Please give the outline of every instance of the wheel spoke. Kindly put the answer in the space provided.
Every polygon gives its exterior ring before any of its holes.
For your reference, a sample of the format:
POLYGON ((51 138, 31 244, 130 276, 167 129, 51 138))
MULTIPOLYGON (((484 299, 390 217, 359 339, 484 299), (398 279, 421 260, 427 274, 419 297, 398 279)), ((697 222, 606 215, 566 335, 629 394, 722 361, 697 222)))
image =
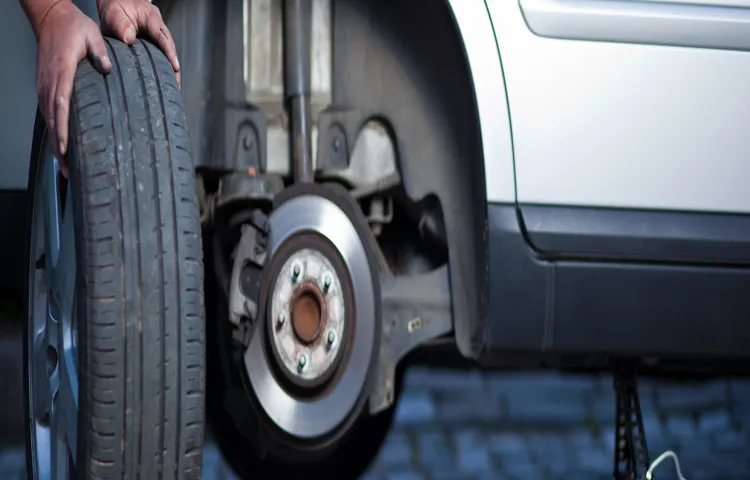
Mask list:
POLYGON ((46 293, 46 307, 44 329, 40 330, 34 345, 35 361, 33 368, 33 402, 35 418, 39 422, 45 414, 49 414, 49 428, 43 436, 40 425, 36 443, 37 473, 48 472, 43 478, 66 479, 70 476, 71 460, 75 462, 77 445, 78 393, 77 358, 73 338, 77 320, 74 309, 77 272, 73 210, 70 188, 66 189, 65 203, 60 202, 61 189, 58 183, 60 169, 57 160, 50 154, 42 158, 40 185, 41 203, 37 214, 42 217, 44 233, 37 238, 44 243, 43 277, 46 293))
POLYGON ((59 412, 55 412, 53 407, 53 413, 51 417, 50 433, 51 461, 51 476, 52 480, 68 480, 69 466, 70 453, 66 444, 66 440, 62 431, 64 427, 63 419, 59 412))
MULTIPOLYGON (((57 302, 58 313, 57 351, 59 356, 59 387, 54 401, 55 419, 58 441, 63 440, 70 452, 71 458, 76 459, 77 435, 78 388, 76 353, 74 349, 73 336, 76 321, 74 307, 77 268, 76 261, 73 209, 71 198, 71 189, 67 189, 64 210, 58 236, 60 246, 56 263, 48 280, 49 288, 57 302)), ((57 462, 61 459, 58 453, 57 462)))
POLYGON ((52 465, 50 461, 48 461, 51 457, 51 441, 50 430, 46 428, 42 428, 37 425, 33 429, 32 431, 35 435, 33 442, 35 448, 34 455, 37 474, 36 478, 43 479, 48 479, 52 478, 51 469, 52 465))
POLYGON ((34 362, 31 379, 33 388, 32 402, 33 400, 32 410, 33 418, 38 421, 50 413, 52 402, 52 392, 50 382, 50 373, 49 345, 44 332, 37 335, 33 344, 33 354, 32 361, 34 362))
POLYGON ((68 189, 63 219, 59 234, 60 246, 57 262, 53 269, 52 279, 48 277, 49 286, 54 292, 58 303, 60 320, 69 324, 72 320, 72 309, 75 292, 77 267, 76 262, 74 222, 70 189, 68 189))
POLYGON ((76 459, 77 441, 77 422, 78 400, 78 385, 77 376, 69 371, 67 355, 63 354, 61 358, 59 370, 59 388, 53 402, 54 422, 57 429, 57 435, 62 437, 63 441, 67 444, 72 458, 76 459))
POLYGON ((58 181, 59 165, 56 159, 52 155, 42 159, 43 177, 44 206, 45 252, 45 259, 47 276, 51 270, 53 270, 58 258, 60 248, 59 193, 58 181))

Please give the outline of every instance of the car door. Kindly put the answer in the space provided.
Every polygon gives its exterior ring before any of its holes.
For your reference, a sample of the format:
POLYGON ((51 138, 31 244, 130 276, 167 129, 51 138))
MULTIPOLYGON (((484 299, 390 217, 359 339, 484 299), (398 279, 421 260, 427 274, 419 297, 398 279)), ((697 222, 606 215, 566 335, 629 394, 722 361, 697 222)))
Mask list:
POLYGON ((495 30, 504 71, 512 127, 518 203, 525 204, 564 205, 690 211, 750 213, 750 0, 486 0, 495 30))

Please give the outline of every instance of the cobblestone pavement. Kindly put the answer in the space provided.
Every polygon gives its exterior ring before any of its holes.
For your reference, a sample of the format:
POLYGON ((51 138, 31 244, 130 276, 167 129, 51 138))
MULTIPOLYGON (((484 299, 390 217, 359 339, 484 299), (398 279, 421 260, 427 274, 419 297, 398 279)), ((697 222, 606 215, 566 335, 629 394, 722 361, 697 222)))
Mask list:
MULTIPOLYGON (((614 398, 610 376, 575 376, 550 373, 496 373, 473 371, 453 371, 413 368, 408 373, 394 428, 365 480, 471 479, 588 479, 611 478, 614 443, 614 398)), ((685 476, 690 480, 750 479, 750 380, 726 380, 689 384, 641 380, 640 391, 650 451, 653 457, 668 449, 674 449, 680 457, 685 476)), ((23 450, 10 440, 20 436, 20 343, 0 333, 0 446, 0 480, 25 479, 23 450)), ((205 479, 212 480, 231 477, 214 445, 208 444, 205 451, 205 479)), ((672 463, 664 463, 657 471, 659 480, 675 479, 672 463)))
MULTIPOLYGON (((419 368, 410 371, 397 413, 396 424, 366 480, 457 479, 587 479, 612 478, 614 446, 614 395, 611 376, 575 376, 550 373, 505 373, 434 371, 419 368)), ((689 480, 750 479, 750 380, 727 380, 686 384, 642 379, 639 390, 651 459, 670 448, 679 455, 684 474, 689 480)), ((658 480, 677 478, 671 463, 664 462, 656 471, 658 480)))

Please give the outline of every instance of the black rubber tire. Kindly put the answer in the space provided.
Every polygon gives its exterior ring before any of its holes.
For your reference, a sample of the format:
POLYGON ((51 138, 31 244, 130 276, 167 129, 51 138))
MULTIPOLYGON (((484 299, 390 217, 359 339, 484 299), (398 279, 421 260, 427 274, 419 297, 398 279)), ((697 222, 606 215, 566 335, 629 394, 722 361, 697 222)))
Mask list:
MULTIPOLYGON (((139 40, 131 48, 117 40, 106 39, 114 70, 104 78, 86 60, 78 67, 72 101, 70 128, 70 180, 75 220, 79 278, 83 276, 76 293, 80 312, 78 330, 79 397, 77 478, 201 479, 204 432, 205 384, 205 327, 201 233, 194 172, 186 120, 179 87, 167 58, 152 44, 139 40)), ((35 134, 35 151, 30 170, 31 197, 37 181, 39 146, 45 124, 38 119, 35 134)))

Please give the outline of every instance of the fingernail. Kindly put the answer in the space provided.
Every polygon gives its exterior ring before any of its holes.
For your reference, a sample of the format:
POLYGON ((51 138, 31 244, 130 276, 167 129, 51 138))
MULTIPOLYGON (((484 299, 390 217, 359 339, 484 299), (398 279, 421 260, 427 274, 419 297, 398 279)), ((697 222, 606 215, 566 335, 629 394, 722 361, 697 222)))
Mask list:
POLYGON ((106 71, 110 71, 112 67, 111 62, 107 55, 102 57, 98 57, 98 61, 100 65, 100 68, 106 71))
POLYGON ((59 151, 61 155, 64 155, 66 152, 66 145, 65 141, 61 140, 60 139, 59 146, 59 151))
POLYGON ((178 58, 176 56, 175 59, 175 63, 178 71, 180 68, 180 63, 178 58))
POLYGON ((125 32, 124 35, 124 41, 129 44, 133 43, 135 40, 136 33, 134 28, 130 27, 128 27, 125 32))

